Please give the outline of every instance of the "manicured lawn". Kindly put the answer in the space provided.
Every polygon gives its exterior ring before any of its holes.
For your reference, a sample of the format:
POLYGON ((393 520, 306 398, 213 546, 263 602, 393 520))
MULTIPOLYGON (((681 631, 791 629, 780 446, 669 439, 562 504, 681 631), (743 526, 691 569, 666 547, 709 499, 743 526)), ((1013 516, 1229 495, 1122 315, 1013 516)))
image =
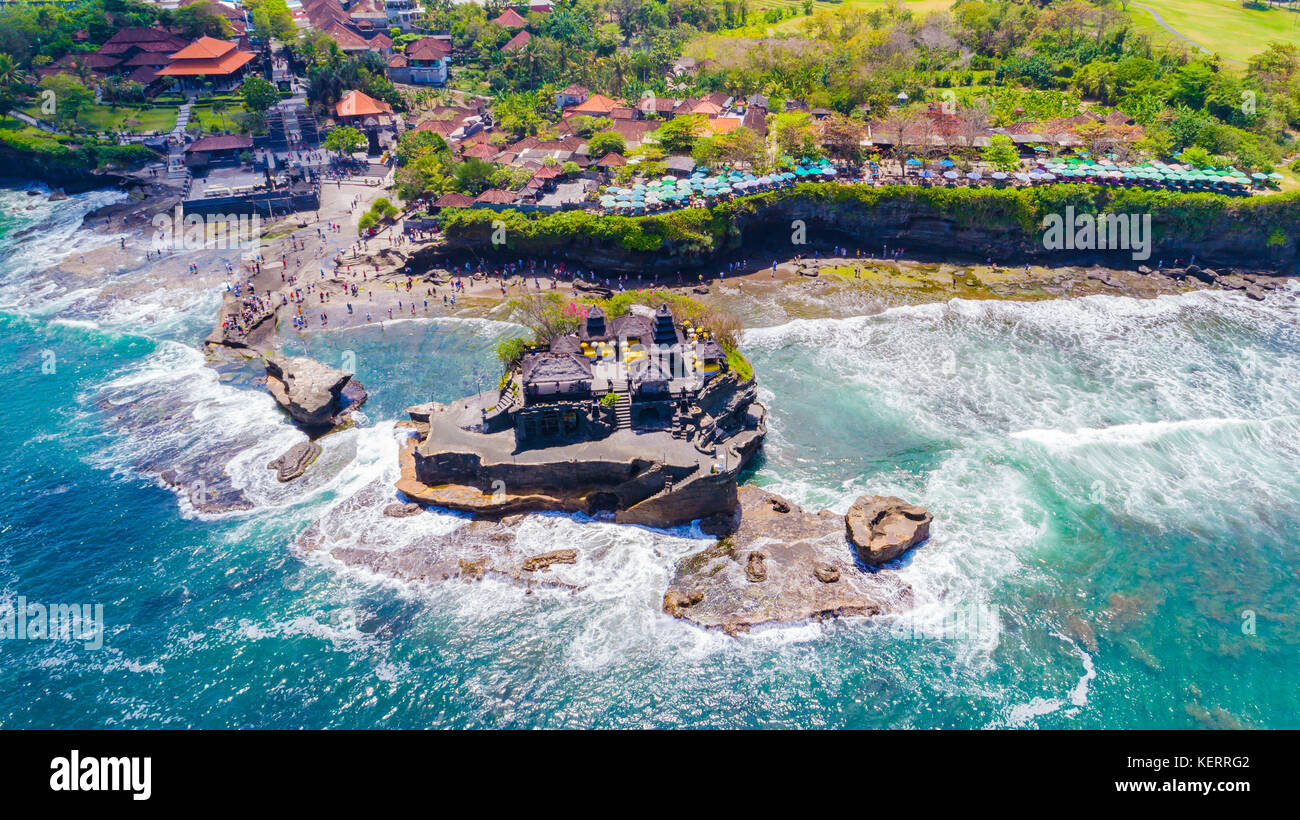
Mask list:
MULTIPOLYGON (((1243 7, 1237 0, 1136 0, 1142 5, 1157 11, 1168 25, 1200 45, 1227 58, 1244 63, 1253 55, 1261 51, 1271 39, 1294 43, 1300 42, 1300 12, 1277 6, 1263 10, 1243 7)), ((1186 43, 1163 30, 1149 12, 1130 4, 1128 12, 1140 30, 1151 33, 1156 42, 1171 44, 1186 43)))
POLYGON ((239 116, 246 111, 243 102, 226 101, 227 108, 218 114, 214 112, 211 103, 196 103, 190 107, 190 122, 198 121, 202 124, 204 133, 209 133, 222 131, 239 132, 239 116))
MULTIPOLYGON (((77 119, 78 127, 96 131, 125 131, 137 133, 156 131, 163 132, 170 131, 175 124, 176 110, 173 106, 147 107, 123 105, 115 107, 105 104, 98 104, 81 111, 77 119)), ((49 116, 40 114, 39 105, 31 105, 24 111, 35 117, 48 120, 49 116)))

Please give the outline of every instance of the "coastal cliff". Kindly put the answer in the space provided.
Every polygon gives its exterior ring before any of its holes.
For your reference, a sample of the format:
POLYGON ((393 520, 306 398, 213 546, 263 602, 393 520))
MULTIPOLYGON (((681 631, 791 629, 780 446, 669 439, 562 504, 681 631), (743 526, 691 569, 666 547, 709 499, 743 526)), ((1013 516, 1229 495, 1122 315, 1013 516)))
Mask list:
POLYGON ((1099 264, 1136 268, 1131 250, 1098 251, 1048 250, 1042 240, 1042 218, 1071 209, 1078 214, 1151 214, 1151 260, 1195 257, 1201 264, 1250 271, 1294 273, 1300 253, 1300 194, 1281 194, 1234 198, 1216 194, 1194 194, 1074 185, 1031 188, 960 188, 802 183, 791 188, 739 198, 715 206, 635 217, 603 216, 579 211, 540 215, 467 209, 444 217, 446 243, 416 255, 417 265, 449 252, 503 252, 553 256, 603 270, 664 272, 705 264, 736 250, 791 249, 791 236, 800 221, 809 243, 828 243, 845 238, 906 248, 909 256, 954 256, 1052 264, 1099 264), (505 223, 505 245, 492 244, 493 221, 505 223))

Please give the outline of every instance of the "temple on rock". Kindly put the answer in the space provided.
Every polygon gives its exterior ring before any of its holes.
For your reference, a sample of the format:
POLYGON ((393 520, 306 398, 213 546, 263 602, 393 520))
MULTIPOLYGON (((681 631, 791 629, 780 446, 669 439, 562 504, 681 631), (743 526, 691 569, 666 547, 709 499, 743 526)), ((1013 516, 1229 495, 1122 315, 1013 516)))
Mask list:
POLYGON ((506 400, 488 422, 490 430, 512 424, 518 446, 546 446, 558 441, 600 438, 617 429, 665 430, 677 437, 686 437, 694 420, 689 410, 700 390, 711 379, 727 371, 726 352, 707 329, 678 324, 667 304, 653 311, 638 305, 629 314, 608 320, 599 306, 591 307, 577 332, 528 349, 505 394, 506 400))
POLYGON ((765 435, 765 409, 757 400, 756 380, 730 366, 723 346, 708 329, 677 322, 666 304, 656 309, 636 305, 629 314, 610 318, 598 307, 591 307, 575 331, 528 348, 497 389, 446 404, 431 402, 407 408, 415 434, 401 449, 402 477, 397 486, 405 498, 418 503, 489 515, 541 510, 612 512, 620 521, 668 527, 713 515, 729 515, 736 509, 737 477, 758 451, 765 435))

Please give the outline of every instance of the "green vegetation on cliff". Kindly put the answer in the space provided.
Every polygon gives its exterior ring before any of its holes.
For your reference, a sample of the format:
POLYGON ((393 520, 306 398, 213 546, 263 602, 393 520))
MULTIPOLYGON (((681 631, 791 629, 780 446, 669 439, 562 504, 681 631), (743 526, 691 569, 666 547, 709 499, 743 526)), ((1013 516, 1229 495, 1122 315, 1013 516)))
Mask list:
POLYGON ((1020 233, 1027 241, 1037 234, 1046 215, 1063 214, 1068 206, 1078 213, 1151 214, 1155 238, 1174 237, 1184 242, 1215 239, 1226 229, 1258 234, 1260 246, 1279 232, 1294 241, 1300 228, 1300 192, 1239 198, 1222 195, 1080 185, 1059 185, 1018 188, 990 188, 844 185, 836 183, 804 183, 785 189, 742 197, 708 208, 687 209, 647 216, 609 216, 579 211, 544 214, 463 209, 444 215, 445 234, 453 244, 489 248, 494 229, 504 226, 505 247, 513 251, 545 253, 570 247, 575 241, 586 247, 618 249, 652 257, 662 255, 697 261, 721 249, 740 245, 742 225, 789 205, 821 205, 848 214, 895 211, 918 217, 942 217, 965 229, 1020 233))
POLYGON ((77 138, 47 133, 31 127, 23 127, 15 119, 0 124, 0 152, 14 157, 25 167, 35 166, 39 170, 55 175, 72 177, 88 175, 96 170, 125 169, 156 158, 156 153, 141 144, 118 145, 114 143, 85 138, 77 138))

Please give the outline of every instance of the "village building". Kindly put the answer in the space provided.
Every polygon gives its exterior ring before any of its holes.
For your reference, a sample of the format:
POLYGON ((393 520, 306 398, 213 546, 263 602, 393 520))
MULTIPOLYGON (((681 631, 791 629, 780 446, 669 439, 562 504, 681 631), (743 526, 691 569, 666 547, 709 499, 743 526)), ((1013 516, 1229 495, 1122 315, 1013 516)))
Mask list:
POLYGON ((387 24, 390 28, 394 27, 398 28, 404 33, 412 31, 421 10, 419 0, 384 0, 384 9, 387 19, 387 24))
POLYGON ((576 84, 571 84, 562 90, 556 93, 556 108, 563 109, 577 105, 587 100, 590 95, 590 91, 586 87, 576 84))
POLYGON ((157 72, 158 76, 176 78, 183 87, 192 87, 205 81, 210 81, 224 88, 232 88, 239 84, 249 63, 255 59, 255 54, 238 49, 234 43, 209 37, 202 37, 172 55, 166 66, 157 72))
POLYGON ((234 135, 217 135, 200 138, 185 147, 185 165, 192 169, 204 169, 221 165, 237 165, 241 163, 241 155, 251 152, 253 147, 253 140, 249 137, 234 135))
POLYGON ((514 9, 508 8, 501 14, 490 22, 505 28, 510 29, 523 28, 527 25, 527 21, 517 12, 514 9))
POLYGON ((395 82, 426 85, 444 85, 448 77, 451 48, 447 40, 433 36, 426 36, 409 43, 401 54, 394 55, 388 62, 389 76, 395 82))

